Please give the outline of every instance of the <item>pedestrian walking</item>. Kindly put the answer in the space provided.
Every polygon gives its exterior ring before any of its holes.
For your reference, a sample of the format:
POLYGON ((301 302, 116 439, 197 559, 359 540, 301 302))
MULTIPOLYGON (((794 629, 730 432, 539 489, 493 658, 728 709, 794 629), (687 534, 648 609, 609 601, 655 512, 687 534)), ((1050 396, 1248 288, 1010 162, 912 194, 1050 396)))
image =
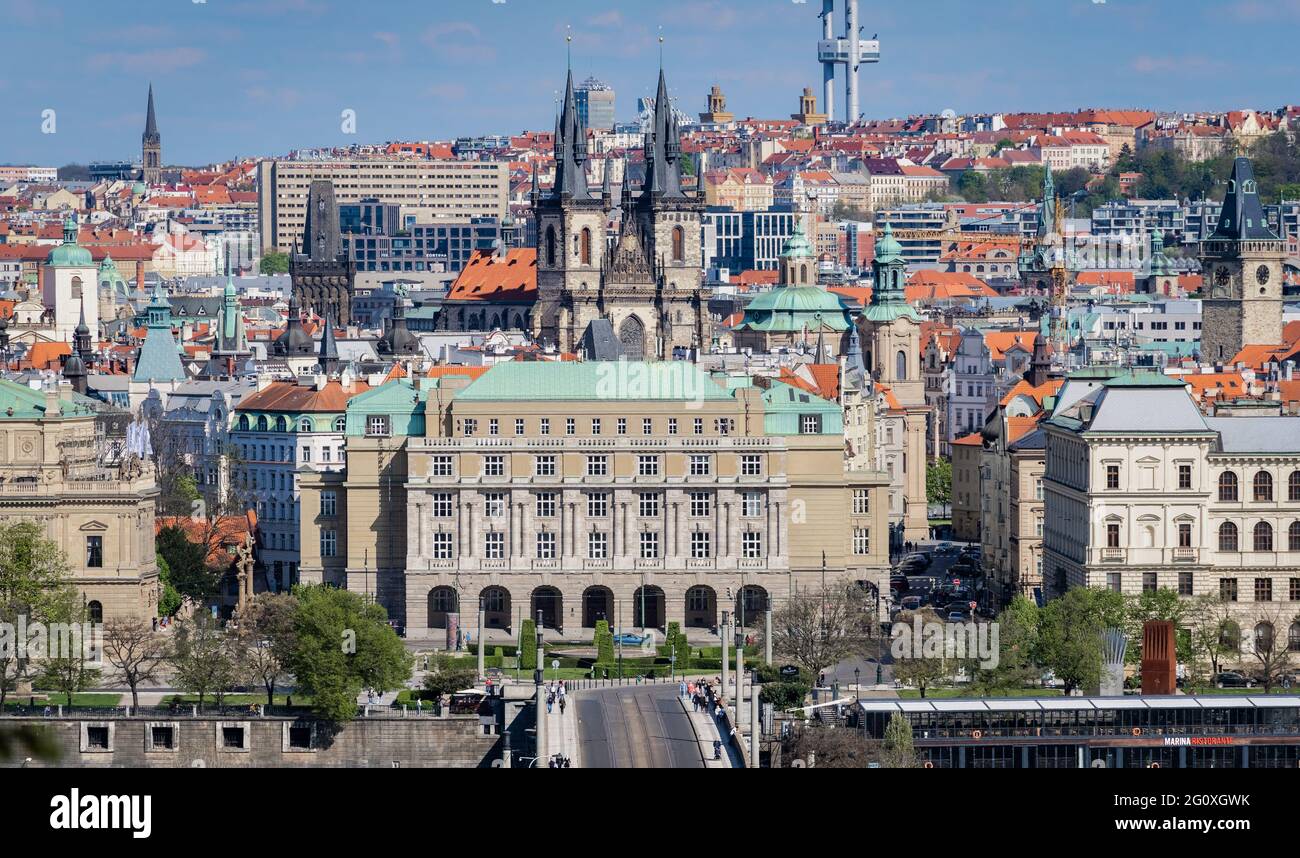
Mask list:
POLYGON ((554 701, 554 696, 552 695, 547 697, 546 703, 547 713, 548 715, 552 713, 554 701))
POLYGON ((560 712, 561 712, 562 717, 565 713, 566 709, 566 698, 562 696, 559 699, 560 712))

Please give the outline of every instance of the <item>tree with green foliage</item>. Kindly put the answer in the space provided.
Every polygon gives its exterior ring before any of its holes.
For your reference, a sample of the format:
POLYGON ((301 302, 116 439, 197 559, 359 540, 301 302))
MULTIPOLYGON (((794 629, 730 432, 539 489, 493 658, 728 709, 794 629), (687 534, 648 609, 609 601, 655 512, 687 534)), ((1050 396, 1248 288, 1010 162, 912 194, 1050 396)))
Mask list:
POLYGON ((1078 689, 1092 688, 1099 685, 1103 661, 1103 634, 1107 628, 1124 628, 1126 617, 1125 599, 1121 594, 1108 589, 1077 587, 1070 589, 1062 596, 1048 602, 1041 612, 1038 636, 1038 653, 1042 665, 1052 671, 1064 684, 1064 690, 1067 695, 1078 689))
POLYGON ((1177 591, 1169 588, 1160 588, 1153 591, 1147 591, 1127 599, 1124 631, 1129 642, 1126 652, 1126 662, 1132 664, 1140 663, 1144 624, 1149 621, 1170 621, 1175 625, 1177 655, 1178 661, 1186 663, 1192 659, 1194 653, 1189 629, 1194 603, 1180 596, 1177 591))
POLYGON ((224 702, 224 697, 239 680, 240 666, 238 660, 238 649, 221 628, 219 622, 206 611, 200 611, 177 625, 170 660, 172 666, 175 686, 197 695, 199 711, 202 712, 206 698, 210 695, 216 698, 219 706, 224 702))
POLYGON ((296 679, 299 689, 311 696, 315 712, 325 720, 337 723, 349 721, 356 717, 358 696, 367 689, 382 692, 401 688, 411 675, 414 660, 389 624, 387 614, 382 606, 364 599, 360 594, 322 585, 303 585, 295 588, 293 594, 298 604, 293 626, 294 646, 287 666, 296 679))
POLYGON ((928 463, 926 467, 927 502, 932 506, 949 507, 952 501, 952 486, 953 474, 951 461, 944 459, 940 459, 928 463))
POLYGON ((537 638, 535 620, 528 618, 522 621, 517 654, 518 664, 521 669, 530 671, 537 669, 537 638))
POLYGON ((686 634, 682 631, 679 623, 674 621, 668 624, 666 638, 666 642, 670 656, 675 656, 675 670, 679 672, 685 672, 690 669, 692 660, 691 655, 691 648, 686 634))
POLYGON ((428 697, 440 705, 441 697, 475 687, 477 680, 476 669, 459 667, 451 657, 446 654, 438 654, 434 657, 430 672, 426 674, 423 684, 428 697))
POLYGON ((158 617, 173 617, 180 609, 183 603, 183 599, 173 583, 169 564, 162 554, 156 552, 156 561, 159 572, 159 580, 163 588, 159 598, 158 617))
POLYGON ((780 681, 763 685, 760 694, 760 701, 771 705, 781 711, 802 707, 807 696, 811 690, 809 685, 801 682, 786 682, 780 681))
POLYGON ((192 541, 181 527, 173 525, 160 529, 156 541, 156 548, 167 563, 169 581, 181 598, 197 606, 204 606, 219 593, 220 577, 206 565, 206 552, 204 546, 192 541))
POLYGON ((607 620, 599 620, 596 624, 594 639, 597 653, 596 664, 600 666, 608 666, 613 664, 615 659, 613 636, 607 620))
POLYGON ((901 712, 895 712, 886 726, 881 749, 881 763, 884 768, 916 768, 918 763, 913 740, 913 731, 910 723, 901 712))
POLYGON ((1013 149, 1017 148, 1015 142, 1009 138, 1002 138, 995 144, 994 149, 995 152, 999 152, 1003 150, 1013 149))
POLYGON ((287 253, 270 250, 265 250, 260 261, 259 268, 260 274, 267 275, 285 274, 289 273, 289 257, 287 253))
POLYGON ((274 694, 277 683, 287 674, 287 665, 292 658, 297 645, 295 627, 298 607, 296 599, 290 594, 265 592, 254 596, 239 616, 235 636, 240 653, 240 664, 250 682, 260 684, 266 692, 268 706, 274 705, 274 694))
POLYGON ((1035 603, 1018 595, 998 616, 999 645, 998 664, 990 669, 972 666, 972 692, 978 696, 995 696, 999 693, 1034 686, 1041 681, 1042 669, 1037 660, 1038 634, 1041 612, 1035 603))
POLYGON ((984 173, 973 170, 966 170, 959 175, 956 182, 956 193, 968 203, 984 203, 990 200, 989 182, 984 173))
POLYGON ((47 650, 41 660, 39 681, 45 686, 65 695, 67 706, 72 707, 74 695, 93 687, 100 680, 101 672, 87 657, 89 642, 83 633, 91 620, 85 601, 74 594, 67 594, 51 612, 48 621, 47 650))
MULTIPOLYGON (((43 528, 32 520, 0 520, 0 621, 16 627, 20 617, 25 617, 27 623, 47 622, 67 607, 75 596, 66 559, 57 543, 45 537, 43 528)), ((29 660, 26 653, 13 647, 0 647, 0 709, 4 704, 8 693, 15 689, 29 668, 29 660)))

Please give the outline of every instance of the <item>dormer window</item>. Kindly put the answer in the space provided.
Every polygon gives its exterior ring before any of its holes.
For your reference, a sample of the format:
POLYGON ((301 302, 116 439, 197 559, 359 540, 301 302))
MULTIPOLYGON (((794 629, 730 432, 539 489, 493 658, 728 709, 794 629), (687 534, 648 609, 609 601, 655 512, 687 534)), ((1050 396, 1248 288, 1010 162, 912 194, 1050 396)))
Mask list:
POLYGON ((388 415, 372 415, 367 418, 366 429, 366 433, 367 437, 387 437, 391 434, 388 415))

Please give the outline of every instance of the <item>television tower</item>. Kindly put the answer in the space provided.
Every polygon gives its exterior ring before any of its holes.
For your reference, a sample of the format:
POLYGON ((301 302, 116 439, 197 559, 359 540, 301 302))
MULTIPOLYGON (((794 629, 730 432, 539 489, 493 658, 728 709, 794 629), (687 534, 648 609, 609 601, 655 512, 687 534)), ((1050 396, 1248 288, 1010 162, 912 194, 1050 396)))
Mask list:
POLYGON ((818 45, 818 61, 823 65, 824 83, 824 112, 833 119, 835 99, 834 89, 836 66, 841 65, 846 67, 846 103, 845 122, 851 124, 860 117, 859 102, 859 67, 864 64, 880 62, 879 42, 875 35, 870 39, 861 38, 863 28, 859 23, 858 0, 845 0, 845 36, 838 38, 833 37, 834 0, 823 0, 823 10, 819 16, 822 20, 823 30, 822 38, 818 45))

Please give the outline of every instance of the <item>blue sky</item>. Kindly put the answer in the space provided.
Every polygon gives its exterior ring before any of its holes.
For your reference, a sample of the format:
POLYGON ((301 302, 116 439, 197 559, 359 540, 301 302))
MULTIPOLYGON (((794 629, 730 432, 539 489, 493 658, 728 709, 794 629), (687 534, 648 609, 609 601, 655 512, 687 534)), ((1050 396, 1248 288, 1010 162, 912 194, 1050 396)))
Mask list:
MULTIPOLYGON (((0 0, 7 51, 0 77, 0 163, 61 163, 138 156, 147 85, 154 83, 167 163, 200 164, 241 155, 279 155, 292 148, 551 128, 555 93, 563 84, 566 24, 573 27, 574 72, 599 76, 618 89, 620 117, 630 116, 637 96, 654 90, 661 32, 670 85, 685 110, 699 112, 709 85, 721 84, 735 114, 774 117, 792 113, 802 86, 820 88, 821 72, 815 60, 820 0, 289 0, 0 0), (339 115, 345 108, 357 111, 357 135, 342 134, 339 115), (55 110, 56 134, 41 133, 42 110, 55 110)), ((1275 107, 1300 100, 1299 0, 861 0, 866 34, 881 33, 883 61, 863 73, 862 110, 872 118, 951 109, 961 111, 1063 110, 1091 106, 1185 110, 1275 107)), ((842 0, 837 0, 836 31, 842 30, 842 0)))

